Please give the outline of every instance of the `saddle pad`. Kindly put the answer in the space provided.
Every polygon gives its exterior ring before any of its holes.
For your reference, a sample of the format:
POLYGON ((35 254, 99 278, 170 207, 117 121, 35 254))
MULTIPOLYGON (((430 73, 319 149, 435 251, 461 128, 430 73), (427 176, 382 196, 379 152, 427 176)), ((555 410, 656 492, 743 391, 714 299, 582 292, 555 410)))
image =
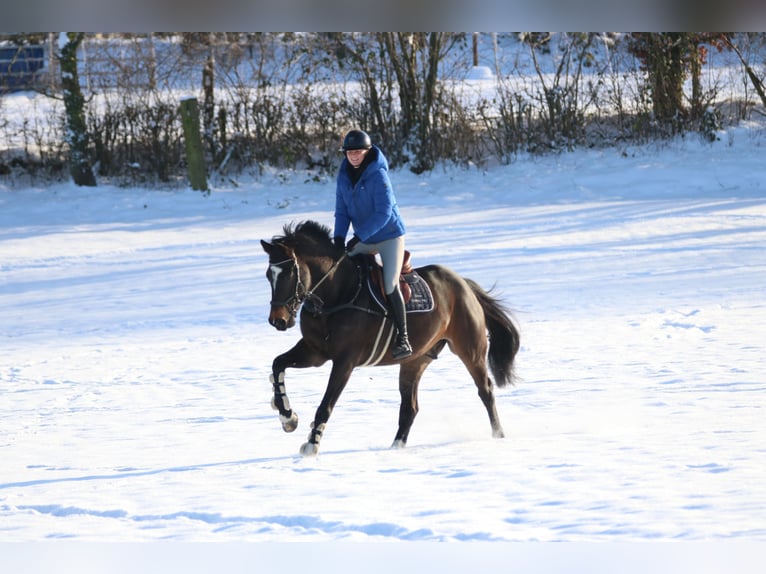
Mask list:
MULTIPOLYGON (((434 302, 432 293, 429 284, 415 271, 401 276, 404 281, 408 284, 411 290, 411 297, 405 306, 407 313, 428 312, 434 310, 434 302)), ((368 275, 367 286, 374 300, 382 310, 387 312, 388 308, 387 304, 381 298, 380 290, 376 288, 372 281, 368 275)))

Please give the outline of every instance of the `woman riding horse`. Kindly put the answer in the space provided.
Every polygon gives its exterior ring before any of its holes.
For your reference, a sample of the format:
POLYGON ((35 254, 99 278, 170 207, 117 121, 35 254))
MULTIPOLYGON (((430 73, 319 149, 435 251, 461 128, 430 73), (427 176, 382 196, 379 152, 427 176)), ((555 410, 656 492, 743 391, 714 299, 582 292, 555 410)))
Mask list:
POLYGON ((368 134, 360 130, 351 130, 346 134, 341 150, 345 155, 338 172, 336 190, 335 223, 334 240, 337 247, 342 248, 346 247, 349 255, 380 253, 382 263, 385 292, 398 333, 392 351, 394 359, 401 359, 412 355, 412 349, 408 337, 405 306, 398 279, 403 262, 405 246, 404 237, 406 230, 399 211, 388 174, 388 163, 382 151, 372 143, 368 134), (350 224, 354 230, 354 236, 345 247, 345 240, 350 224))

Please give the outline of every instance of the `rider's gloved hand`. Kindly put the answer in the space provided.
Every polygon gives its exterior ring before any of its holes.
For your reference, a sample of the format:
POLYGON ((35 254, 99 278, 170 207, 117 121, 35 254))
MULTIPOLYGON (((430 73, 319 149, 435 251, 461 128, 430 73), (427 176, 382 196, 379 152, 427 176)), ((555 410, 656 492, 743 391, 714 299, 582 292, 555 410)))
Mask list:
POLYGON ((350 255, 354 255, 353 250, 355 246, 359 243, 360 243, 360 239, 358 236, 354 235, 348 242, 346 246, 346 250, 350 255))

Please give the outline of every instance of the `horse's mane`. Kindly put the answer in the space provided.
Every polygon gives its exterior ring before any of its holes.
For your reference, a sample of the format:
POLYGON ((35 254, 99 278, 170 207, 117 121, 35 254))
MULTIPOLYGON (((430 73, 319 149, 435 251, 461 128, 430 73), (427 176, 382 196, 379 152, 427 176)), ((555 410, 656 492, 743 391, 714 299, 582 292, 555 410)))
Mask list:
POLYGON ((283 230, 283 236, 274 236, 273 241, 282 244, 295 250, 298 250, 307 255, 321 256, 332 255, 334 248, 329 227, 312 220, 308 220, 297 223, 289 223, 284 225, 283 230))

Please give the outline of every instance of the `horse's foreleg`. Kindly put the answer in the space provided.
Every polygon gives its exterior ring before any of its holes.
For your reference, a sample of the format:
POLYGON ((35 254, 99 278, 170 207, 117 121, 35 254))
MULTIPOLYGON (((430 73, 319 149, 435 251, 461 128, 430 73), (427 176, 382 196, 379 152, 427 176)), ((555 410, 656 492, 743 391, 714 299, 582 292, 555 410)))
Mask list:
POLYGON ((291 408, 289 400, 287 396, 284 382, 285 376, 284 370, 280 370, 276 376, 272 373, 269 378, 273 386, 273 395, 271 404, 273 409, 279 411, 279 416, 284 432, 292 432, 298 427, 298 416, 291 408))
POLYGON ((315 366, 320 366, 326 360, 310 349, 301 339, 294 347, 285 353, 276 357, 272 364, 272 371, 270 378, 273 388, 272 407, 279 412, 280 421, 285 432, 292 432, 298 427, 298 416, 292 409, 286 393, 285 380, 285 372, 287 368, 303 368, 315 366))
POLYGON ((316 412, 307 441, 300 447, 300 453, 305 456, 312 456, 318 453, 321 438, 333 409, 348 381, 354 368, 352 364, 343 362, 334 361, 327 387, 322 400, 316 412))

